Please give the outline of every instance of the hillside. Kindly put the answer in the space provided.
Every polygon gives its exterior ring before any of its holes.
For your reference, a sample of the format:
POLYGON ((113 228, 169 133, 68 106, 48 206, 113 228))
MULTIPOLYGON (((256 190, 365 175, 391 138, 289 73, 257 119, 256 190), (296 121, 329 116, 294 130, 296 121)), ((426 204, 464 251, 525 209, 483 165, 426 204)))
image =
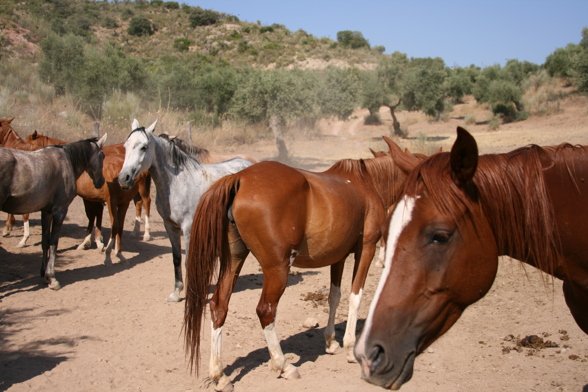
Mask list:
POLYGON ((285 26, 276 24, 269 26, 240 21, 234 15, 220 14, 217 22, 206 26, 191 27, 191 13, 199 8, 173 2, 91 2, 68 0, 50 2, 36 1, 19 2, 8 1, 0 7, 0 43, 2 55, 9 58, 25 58, 35 62, 40 54, 39 42, 52 31, 60 34, 71 33, 85 37, 89 44, 100 46, 109 41, 114 41, 123 46, 128 54, 153 61, 166 61, 170 56, 182 59, 203 55, 209 61, 224 61, 234 66, 251 65, 261 67, 324 67, 328 65, 370 67, 376 64, 381 55, 377 50, 368 48, 358 49, 345 48, 332 39, 315 37, 312 33, 301 30, 292 32, 285 26), (144 17, 152 23, 153 34, 140 36, 129 34, 129 25, 134 17, 144 17))

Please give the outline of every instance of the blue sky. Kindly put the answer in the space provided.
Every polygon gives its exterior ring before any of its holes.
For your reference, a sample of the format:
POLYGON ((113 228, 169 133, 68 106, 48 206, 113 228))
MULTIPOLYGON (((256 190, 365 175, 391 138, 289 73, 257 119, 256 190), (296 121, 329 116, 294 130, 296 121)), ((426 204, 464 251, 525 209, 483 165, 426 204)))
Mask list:
POLYGON ((302 29, 318 38, 326 37, 336 40, 337 32, 344 30, 360 31, 372 46, 383 45, 387 54, 397 51, 404 53, 411 57, 441 57, 446 65, 467 67, 471 64, 483 67, 497 64, 504 65, 507 59, 517 59, 543 65, 547 56, 557 48, 580 42, 582 28, 588 27, 588 0, 482 0, 339 0, 335 1, 313 0, 278 1, 273 0, 190 0, 178 2, 239 16, 240 21, 255 22, 260 21, 262 25, 282 24, 292 31, 302 29))

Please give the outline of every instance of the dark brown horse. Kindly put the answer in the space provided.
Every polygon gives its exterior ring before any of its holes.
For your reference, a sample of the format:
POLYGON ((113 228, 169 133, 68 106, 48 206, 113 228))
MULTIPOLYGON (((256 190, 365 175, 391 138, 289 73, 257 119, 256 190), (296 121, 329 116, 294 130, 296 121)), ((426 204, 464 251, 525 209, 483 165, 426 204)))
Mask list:
MULTIPOLYGON (((13 119, 0 119, 0 143, 2 147, 22 150, 27 151, 33 151, 41 148, 33 146, 25 142, 14 130, 11 125, 13 119)), ((29 214, 23 214, 24 232, 23 237, 16 247, 24 247, 30 235, 29 222, 29 214)), ((8 214, 4 229, 2 235, 4 237, 8 236, 15 223, 15 219, 13 214, 8 214)))
POLYGON ((388 388, 397 389, 412 377, 415 357, 453 325, 467 306, 482 298, 491 287, 497 272, 498 256, 507 255, 529 264, 563 281, 564 296, 572 315, 582 330, 588 334, 588 260, 586 248, 588 225, 588 147, 565 144, 555 147, 528 146, 509 153, 479 156, 475 140, 466 130, 458 128, 458 136, 450 153, 437 154, 419 164, 394 157, 397 164, 410 174, 405 183, 404 192, 392 214, 386 248, 385 266, 363 329, 355 348, 355 354, 361 365, 364 380, 388 388))
POLYGON ((195 213, 191 232, 187 263, 187 281, 184 325, 187 349, 193 362, 198 366, 200 335, 206 300, 216 263, 220 259, 220 277, 210 304, 212 323, 212 344, 210 376, 219 391, 231 383, 224 373, 221 356, 222 330, 227 314, 230 296, 244 261, 250 250, 260 263, 264 277, 262 292, 257 308, 257 313, 265 334, 273 366, 285 379, 299 378, 298 370, 286 360, 280 346, 275 326, 278 303, 286 287, 290 267, 313 268, 331 266, 331 285, 329 297, 329 321, 324 333, 327 353, 335 353, 340 346, 335 337, 334 319, 341 294, 340 286, 345 260, 350 253, 354 253, 355 261, 347 327, 343 342, 349 361, 355 361, 352 351, 356 335, 356 322, 366 276, 375 252, 388 206, 392 205, 405 176, 396 167, 390 156, 363 160, 342 160, 325 172, 318 173, 297 169, 275 162, 260 162, 237 173, 221 178, 204 194, 195 213))
MULTIPOLYGON (((122 225, 119 221, 118 215, 124 209, 125 213, 122 215, 123 221, 128 207, 127 199, 130 192, 134 192, 133 200, 135 204, 135 223, 133 231, 134 236, 139 234, 142 209, 145 208, 145 228, 143 240, 150 241, 150 221, 149 223, 151 200, 150 192, 151 178, 148 172, 141 174, 132 190, 123 190, 117 185, 112 185, 113 178, 117 176, 116 170, 121 170, 125 152, 124 143, 107 146, 104 146, 103 151, 106 157, 118 156, 118 159, 105 159, 105 168, 109 171, 107 179, 109 195, 104 194, 105 189, 100 191, 101 195, 96 195, 96 191, 87 185, 87 179, 85 179, 79 194, 83 199, 86 213, 89 220, 86 237, 77 249, 87 248, 91 243, 91 237, 93 233, 97 245, 99 249, 103 248, 101 232, 104 203, 108 203, 113 229, 110 239, 122 237, 122 225), (110 211, 111 204, 115 211, 110 211), (90 197, 85 197, 84 194, 90 194, 90 197), (118 166, 113 165, 116 161, 118 166)), ((40 146, 46 146, 66 143, 60 140, 35 132, 25 138, 25 142, 40 146)), ((119 257, 123 257, 120 253, 120 241, 117 248, 119 257)), ((107 263, 109 260, 109 252, 107 252, 107 263)))

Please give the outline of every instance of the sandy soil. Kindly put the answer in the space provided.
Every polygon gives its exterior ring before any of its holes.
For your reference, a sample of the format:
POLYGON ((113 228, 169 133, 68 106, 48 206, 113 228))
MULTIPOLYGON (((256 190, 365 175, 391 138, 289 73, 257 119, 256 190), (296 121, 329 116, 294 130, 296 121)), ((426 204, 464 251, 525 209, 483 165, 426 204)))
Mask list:
MULTIPOLYGON (((125 231, 123 251, 130 263, 103 265, 104 256, 94 249, 79 252, 76 247, 84 235, 86 221, 81 200, 77 197, 72 204, 62 232, 56 269, 63 288, 56 292, 47 289, 38 275, 41 257, 40 214, 32 214, 32 235, 26 249, 15 248, 23 229, 20 225, 10 238, 0 238, 0 390, 17 391, 183 391, 212 390, 206 379, 210 332, 205 328, 201 375, 190 374, 184 354, 182 328, 183 304, 169 304, 164 302, 173 287, 171 250, 161 219, 155 210, 152 214, 152 241, 144 242, 125 231)), ((575 324, 564 303, 560 283, 515 260, 503 259, 494 285, 486 297, 469 308, 455 326, 416 360, 414 377, 402 391, 588 391, 588 337, 575 324), (558 347, 538 349, 518 347, 516 341, 530 335, 538 335, 555 343, 558 347)), ((293 271, 279 309, 277 326, 284 352, 300 371, 302 378, 293 382, 281 379, 268 368, 269 354, 255 312, 263 277, 255 260, 251 256, 244 268, 233 295, 224 338, 224 363, 237 391, 299 391, 320 389, 324 391, 375 391, 381 389, 361 381, 359 365, 347 363, 344 355, 329 355, 324 352, 323 330, 327 319, 326 302, 304 300, 309 292, 317 298, 329 288, 328 269, 293 271), (318 320, 319 328, 309 329, 301 326, 308 316, 318 320)), ((428 123, 410 113, 399 113, 401 122, 409 123, 410 138, 398 142, 414 151, 448 150, 454 141, 456 125, 464 125, 463 116, 479 111, 479 124, 467 126, 477 139, 482 153, 506 151, 527 144, 588 143, 588 100, 576 97, 568 101, 560 113, 503 126, 497 131, 489 131, 483 121, 483 109, 473 105, 454 108, 455 117, 446 122, 428 123)), ((323 133, 312 140, 288 140, 294 165, 313 170, 322 170, 341 158, 369 158, 369 147, 380 151, 386 147, 380 136, 389 133, 390 119, 387 111, 381 111, 385 124, 379 127, 363 127, 363 113, 344 123, 323 123, 323 133)), ((343 296, 337 323, 338 340, 342 341, 350 284, 351 264, 344 273, 343 296)), ((381 270, 372 265, 359 317, 365 318, 381 270)), ((238 149, 265 160, 275 154, 275 147, 269 142, 238 149)), ((132 216, 128 213, 126 227, 131 228, 132 216)))

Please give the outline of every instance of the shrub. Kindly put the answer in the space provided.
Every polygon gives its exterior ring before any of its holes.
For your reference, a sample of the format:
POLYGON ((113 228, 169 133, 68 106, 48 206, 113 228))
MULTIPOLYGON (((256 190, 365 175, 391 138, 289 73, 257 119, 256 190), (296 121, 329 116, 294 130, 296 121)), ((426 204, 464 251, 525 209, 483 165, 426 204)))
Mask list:
POLYGON ((147 18, 143 16, 132 17, 129 26, 127 30, 128 34, 138 36, 148 36, 153 35, 156 29, 153 23, 147 18))
POLYGON ((492 111, 494 115, 498 115, 502 117, 507 121, 512 121, 515 117, 517 112, 513 104, 511 103, 506 103, 500 102, 493 105, 492 111))
POLYGON ((475 116, 471 115, 467 115, 469 116, 465 116, 464 120, 466 125, 472 125, 476 123, 476 121, 475 116))
POLYGON ((193 43, 194 42, 190 40, 185 38, 174 39, 174 43, 173 47, 181 52, 189 50, 189 48, 193 43))
POLYGON ((175 1, 169 1, 164 3, 164 7, 168 9, 179 9, 180 7, 179 3, 175 1))
POLYGON ((266 32, 273 32, 274 30, 272 26, 263 26, 265 27, 261 27, 259 31, 261 35, 262 34, 266 32))
POLYGON ((199 7, 195 7, 192 11, 189 17, 190 24, 192 28, 200 26, 205 26, 212 25, 217 23, 219 19, 219 13, 215 11, 211 10, 205 10, 199 7))
POLYGON ((488 129, 494 131, 494 130, 498 130, 501 124, 501 116, 499 115, 492 115, 489 120, 488 123, 488 129))
POLYGON ((120 27, 120 26, 117 20, 111 17, 108 17, 104 18, 101 24, 102 27, 109 29, 114 29, 120 27))

